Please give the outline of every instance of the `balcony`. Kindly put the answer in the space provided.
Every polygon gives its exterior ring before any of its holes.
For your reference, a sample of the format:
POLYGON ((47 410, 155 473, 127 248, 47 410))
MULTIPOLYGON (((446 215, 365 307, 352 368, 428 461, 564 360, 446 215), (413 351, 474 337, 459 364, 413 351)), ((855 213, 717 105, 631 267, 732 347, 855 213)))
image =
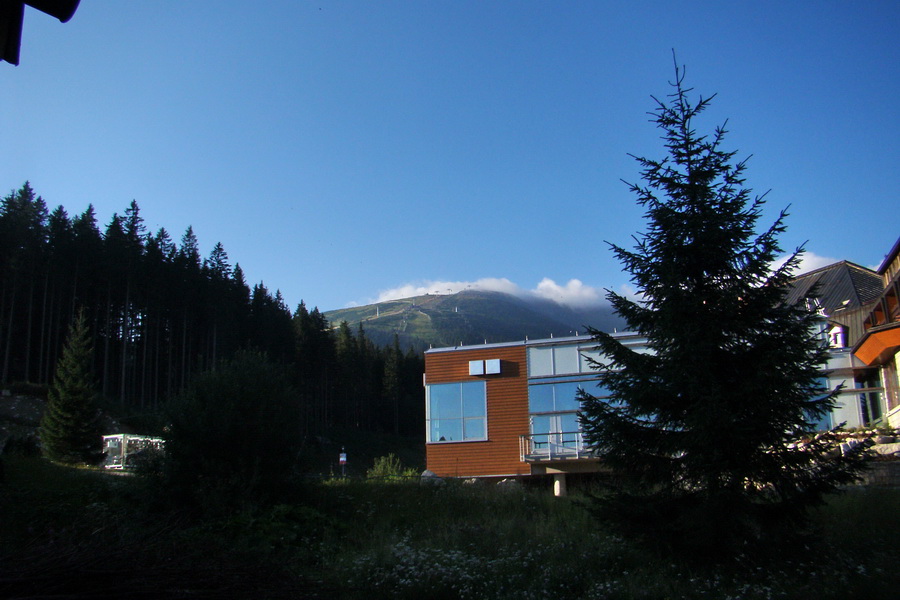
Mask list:
POLYGON ((520 460, 529 463, 554 462, 594 458, 593 454, 585 445, 582 433, 578 431, 560 432, 520 435, 520 460))
POLYGON ((882 364, 890 360, 900 346, 900 273, 897 273, 886 286, 881 296, 874 304, 863 324, 864 331, 863 335, 854 348, 854 354, 867 365, 882 364))

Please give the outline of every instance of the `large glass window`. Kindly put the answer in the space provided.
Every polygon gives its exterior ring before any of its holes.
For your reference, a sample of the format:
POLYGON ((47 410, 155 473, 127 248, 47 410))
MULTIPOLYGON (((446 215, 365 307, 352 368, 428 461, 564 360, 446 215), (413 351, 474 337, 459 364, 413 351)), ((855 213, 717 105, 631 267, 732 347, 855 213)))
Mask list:
POLYGON ((457 383, 426 385, 427 403, 427 442, 455 442, 487 439, 486 414, 486 382, 472 381, 457 383))
POLYGON ((604 356, 593 346, 566 345, 562 346, 536 346, 528 349, 528 369, 529 377, 541 377, 557 375, 573 375, 581 373, 590 373, 595 372, 587 358, 588 357, 603 363, 604 356))
POLYGON ((596 380, 586 381, 552 381, 529 384, 529 413, 536 413, 577 411, 581 408, 577 396, 579 389, 584 389, 593 396, 600 397, 608 396, 609 392, 598 385, 596 380))
POLYGON ((542 380, 532 381, 529 386, 529 414, 531 434, 528 453, 541 456, 563 458, 577 455, 584 450, 577 414, 580 407, 578 396, 579 389, 586 389, 596 393, 596 380, 590 380, 567 378, 546 378, 542 380))

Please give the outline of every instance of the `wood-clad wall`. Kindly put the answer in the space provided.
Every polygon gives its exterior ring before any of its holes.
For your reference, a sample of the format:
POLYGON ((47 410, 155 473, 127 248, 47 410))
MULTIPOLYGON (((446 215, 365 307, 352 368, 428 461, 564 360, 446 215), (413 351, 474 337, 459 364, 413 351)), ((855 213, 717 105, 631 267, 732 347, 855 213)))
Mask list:
POLYGON ((487 424, 488 441, 476 442, 431 443, 426 445, 427 468, 443 477, 462 477, 530 474, 530 466, 519 460, 519 437, 529 433, 526 352, 525 345, 463 348, 455 351, 430 352, 425 354, 426 384, 486 380, 487 424), (469 376, 469 360, 501 359, 501 373, 495 375, 469 376))

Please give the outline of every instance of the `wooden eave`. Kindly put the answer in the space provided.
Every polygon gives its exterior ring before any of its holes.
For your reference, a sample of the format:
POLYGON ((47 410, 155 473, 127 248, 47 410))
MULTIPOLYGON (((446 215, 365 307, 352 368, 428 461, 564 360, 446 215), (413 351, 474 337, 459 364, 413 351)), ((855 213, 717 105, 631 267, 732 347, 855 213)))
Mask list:
POLYGON ((900 348, 900 322, 894 322, 888 324, 870 328, 865 333, 854 349, 853 354, 868 366, 876 364, 882 364, 891 358, 900 348))

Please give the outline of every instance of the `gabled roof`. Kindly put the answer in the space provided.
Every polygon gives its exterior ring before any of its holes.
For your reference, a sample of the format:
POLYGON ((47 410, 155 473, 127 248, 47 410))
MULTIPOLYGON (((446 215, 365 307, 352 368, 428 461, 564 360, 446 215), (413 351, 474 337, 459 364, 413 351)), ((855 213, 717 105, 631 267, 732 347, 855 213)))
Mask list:
POLYGON ((819 304, 827 316, 832 316, 836 311, 858 309, 873 302, 881 295, 883 288, 881 277, 874 271, 848 261, 841 261, 801 275, 794 279, 787 297, 787 302, 793 304, 802 301, 818 283, 816 294, 819 304))

